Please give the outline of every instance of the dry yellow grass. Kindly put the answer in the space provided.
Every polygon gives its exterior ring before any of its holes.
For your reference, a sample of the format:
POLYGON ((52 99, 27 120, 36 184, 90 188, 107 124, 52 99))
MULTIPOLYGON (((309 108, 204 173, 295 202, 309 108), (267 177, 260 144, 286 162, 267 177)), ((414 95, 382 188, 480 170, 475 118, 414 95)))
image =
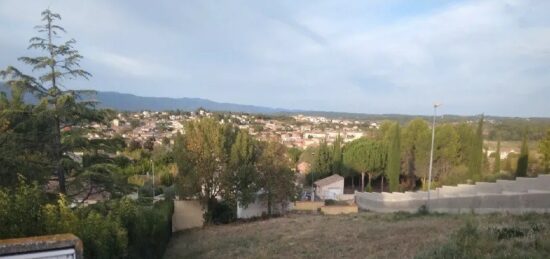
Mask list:
POLYGON ((386 214, 361 213, 352 215, 329 216, 325 215, 304 215, 292 214, 284 217, 248 223, 240 223, 218 226, 210 226, 200 229, 196 229, 176 234, 172 239, 164 258, 348 258, 411 258, 420 251, 441 242, 445 242, 451 233, 462 225, 463 221, 461 217, 449 215, 441 216, 421 216, 405 214, 386 214))

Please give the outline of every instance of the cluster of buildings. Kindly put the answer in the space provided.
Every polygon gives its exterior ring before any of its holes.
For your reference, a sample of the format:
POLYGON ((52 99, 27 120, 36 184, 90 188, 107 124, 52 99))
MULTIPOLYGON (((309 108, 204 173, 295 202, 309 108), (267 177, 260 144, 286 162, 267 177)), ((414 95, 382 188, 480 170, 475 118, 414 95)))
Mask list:
POLYGON ((174 136, 179 133, 184 134, 184 125, 186 121, 190 121, 205 117, 215 116, 222 123, 233 123, 241 129, 247 131, 258 139, 263 140, 279 141, 289 147, 304 149, 308 147, 317 145, 323 141, 330 143, 334 142, 336 138, 341 137, 345 143, 369 135, 369 128, 378 128, 378 122, 369 122, 353 120, 333 119, 320 116, 310 116, 298 115, 290 117, 267 117, 258 115, 221 113, 215 114, 202 110, 194 112, 155 112, 147 111, 128 113, 118 113, 114 119, 108 125, 95 123, 90 126, 97 130, 89 134, 89 139, 119 136, 129 141, 136 141, 142 143, 153 140, 155 145, 164 145, 173 142, 174 136))

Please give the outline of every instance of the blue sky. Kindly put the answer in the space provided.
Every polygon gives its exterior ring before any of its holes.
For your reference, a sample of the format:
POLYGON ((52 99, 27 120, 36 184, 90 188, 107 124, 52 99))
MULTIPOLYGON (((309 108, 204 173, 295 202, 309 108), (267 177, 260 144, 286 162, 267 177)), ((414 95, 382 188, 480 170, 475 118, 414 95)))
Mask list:
POLYGON ((516 116, 550 116, 550 1, 530 0, 424 1, 390 0, 356 1, 265 1, 251 0, 205 1, 137 1, 1 0, 0 5, 0 68, 11 64, 23 68, 16 58, 30 53, 26 50, 27 40, 34 35, 33 26, 40 23, 40 11, 48 7, 63 16, 62 24, 68 31, 67 36, 78 41, 78 48, 85 59, 82 65, 94 75, 90 81, 71 82, 68 87, 122 92, 145 96, 186 97, 207 98, 216 101, 296 109, 373 113, 430 114, 432 102, 442 102, 441 112, 448 114, 481 114, 516 116))

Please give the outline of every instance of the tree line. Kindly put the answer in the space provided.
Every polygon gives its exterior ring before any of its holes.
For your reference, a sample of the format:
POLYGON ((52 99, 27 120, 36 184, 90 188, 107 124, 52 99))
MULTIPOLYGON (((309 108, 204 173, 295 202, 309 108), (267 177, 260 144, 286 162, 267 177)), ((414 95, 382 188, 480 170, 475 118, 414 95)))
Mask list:
MULTIPOLYGON (((397 122, 385 121, 375 135, 369 138, 363 138, 344 144, 339 136, 331 146, 323 140, 317 149, 307 149, 301 156, 302 162, 311 152, 312 157, 306 158, 311 161, 311 168, 309 174, 305 177, 308 183, 335 173, 340 174, 351 180, 352 187, 359 176, 360 190, 372 190, 372 181, 376 180, 380 191, 399 191, 425 189, 427 185, 431 145, 431 127, 425 119, 418 118, 410 121, 403 127, 397 122)), ((539 143, 538 154, 530 153, 528 145, 529 135, 528 129, 524 127, 521 147, 518 154, 512 153, 504 160, 500 157, 501 142, 498 138, 496 151, 489 155, 488 150, 484 143, 485 120, 483 114, 475 125, 466 122, 458 123, 445 123, 436 125, 435 134, 432 180, 436 186, 445 184, 450 185, 502 178, 508 179, 518 176, 525 176, 540 173, 548 173, 550 151, 550 129, 539 143)))

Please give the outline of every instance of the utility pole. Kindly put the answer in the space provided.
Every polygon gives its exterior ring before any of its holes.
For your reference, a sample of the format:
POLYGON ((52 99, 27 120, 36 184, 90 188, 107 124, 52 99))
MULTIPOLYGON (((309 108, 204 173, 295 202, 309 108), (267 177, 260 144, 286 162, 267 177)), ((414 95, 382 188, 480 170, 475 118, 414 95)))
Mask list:
POLYGON ((433 162, 434 143, 435 135, 435 124, 437 113, 437 107, 441 106, 441 104, 436 103, 432 106, 434 107, 434 111, 432 123, 432 135, 431 144, 430 159, 429 168, 428 185, 427 202, 427 206, 429 210, 430 195, 431 189, 432 174, 433 162))
POLYGON ((153 177, 152 181, 153 189, 153 203, 154 205, 155 191, 155 178, 154 163, 152 159, 149 161, 151 161, 152 167, 152 173, 153 177))

